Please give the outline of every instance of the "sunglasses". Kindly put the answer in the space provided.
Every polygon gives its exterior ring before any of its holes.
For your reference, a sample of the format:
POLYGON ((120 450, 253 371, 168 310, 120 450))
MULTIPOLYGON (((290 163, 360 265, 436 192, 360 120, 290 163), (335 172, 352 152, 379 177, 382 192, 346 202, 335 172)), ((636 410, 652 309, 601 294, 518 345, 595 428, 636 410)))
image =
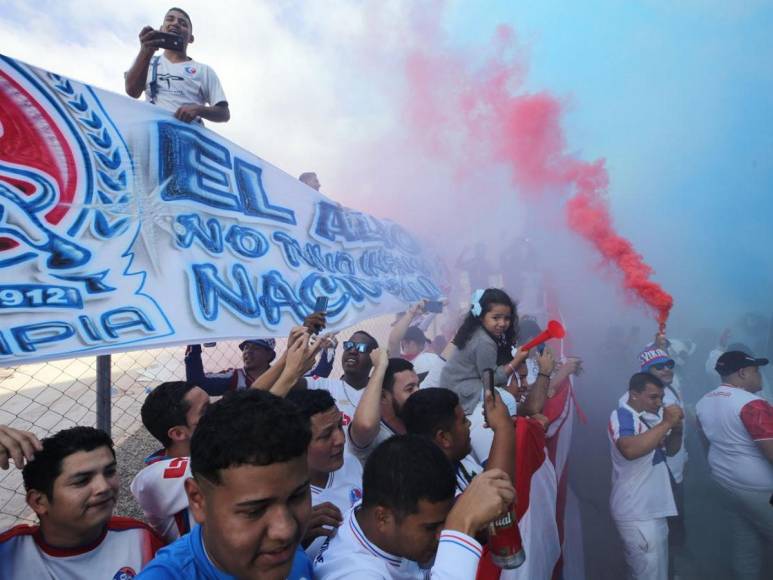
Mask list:
POLYGON ((344 351, 347 351, 353 349, 360 353, 368 353, 371 349, 370 344, 365 342, 355 342, 349 340, 342 342, 344 351))
POLYGON ((652 365, 651 369, 652 368, 656 370, 661 371, 665 369, 672 369, 675 367, 675 363, 673 361, 669 361, 664 363, 659 363, 652 365))

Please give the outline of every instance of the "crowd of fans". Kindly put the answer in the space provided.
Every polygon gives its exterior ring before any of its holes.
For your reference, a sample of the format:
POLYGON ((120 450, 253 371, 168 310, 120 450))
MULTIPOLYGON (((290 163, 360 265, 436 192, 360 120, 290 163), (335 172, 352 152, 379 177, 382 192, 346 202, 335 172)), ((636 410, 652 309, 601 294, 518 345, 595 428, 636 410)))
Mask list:
MULTIPOLYGON (((145 522, 113 515, 119 488, 119 470, 112 441, 105 433, 90 427, 68 428, 40 441, 33 434, 0 425, 0 467, 8 470, 11 459, 22 470, 27 502, 40 524, 18 525, 0 535, 0 578, 165 578, 475 579, 492 523, 511 512, 516 499, 516 422, 527 419, 549 428, 544 406, 582 369, 580 359, 557 356, 550 348, 519 348, 540 331, 535 318, 519 318, 515 302, 503 289, 491 288, 473 291, 463 319, 443 341, 425 336, 433 313, 423 300, 397 316, 386 346, 361 329, 342 342, 342 377, 330 378, 337 346, 336 337, 324 334, 325 312, 315 312, 290 333, 286 350, 277 356, 274 338, 252 338, 240 343, 244 367, 215 375, 204 371, 201 346, 189 345, 185 357, 186 378, 157 385, 142 404, 142 425, 160 444, 129 486, 145 516, 145 522)), ((631 578, 662 579, 679 575, 668 564, 684 543, 683 484, 687 461, 684 400, 674 369, 673 343, 661 334, 639 354, 639 366, 611 415, 608 430, 613 471, 610 510, 621 539, 631 578)), ((762 387, 760 368, 769 362, 739 348, 718 353, 713 363, 722 383, 697 402, 697 435, 705 442, 712 474, 724 493, 732 514, 734 572, 738 578, 759 578, 765 553, 773 544, 773 408, 758 393, 762 387)), ((182 122, 227 121, 231 113, 214 70, 187 57, 187 45, 194 40, 189 16, 175 7, 167 12, 160 31, 183 38, 182 47, 154 54, 167 41, 149 26, 140 32, 141 49, 125 80, 127 93, 171 110, 182 122)), ((487 287, 481 248, 459 264, 470 269, 470 282, 487 287)), ((319 190, 317 175, 305 172, 300 179, 319 190)))

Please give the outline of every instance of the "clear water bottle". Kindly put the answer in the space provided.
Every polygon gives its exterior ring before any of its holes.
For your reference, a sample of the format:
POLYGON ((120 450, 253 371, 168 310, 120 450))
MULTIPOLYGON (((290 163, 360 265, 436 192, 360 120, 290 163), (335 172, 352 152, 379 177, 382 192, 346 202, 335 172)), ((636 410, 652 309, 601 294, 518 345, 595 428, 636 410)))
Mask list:
POLYGON ((523 564, 526 557, 515 513, 514 504, 511 504, 507 512, 501 517, 489 524, 489 534, 488 545, 491 558, 494 564, 503 569, 512 569, 517 568, 523 564))

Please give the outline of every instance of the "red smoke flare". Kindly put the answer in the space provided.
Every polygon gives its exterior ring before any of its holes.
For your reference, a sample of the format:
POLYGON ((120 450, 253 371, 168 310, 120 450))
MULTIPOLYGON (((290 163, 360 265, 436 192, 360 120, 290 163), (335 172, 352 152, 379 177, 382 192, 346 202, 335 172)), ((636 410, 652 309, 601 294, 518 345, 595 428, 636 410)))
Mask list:
MULTIPOLYGON (((458 166, 463 166, 487 154, 492 160, 510 167, 514 184, 521 195, 540 198, 572 194, 566 205, 567 219, 570 228, 593 244, 605 261, 621 271, 623 287, 655 312, 662 332, 673 304, 673 298, 649 277, 654 273, 630 242, 615 231, 607 202, 608 175, 602 159, 590 164, 566 153, 564 134, 560 123, 562 107, 558 100, 546 93, 532 94, 515 92, 522 86, 525 66, 516 59, 508 58, 507 53, 513 47, 514 33, 507 27, 499 27, 496 42, 499 54, 484 67, 483 73, 476 72, 468 59, 463 56, 450 57, 448 47, 434 54, 427 44, 407 56, 406 69, 411 97, 407 100, 407 112, 415 126, 421 128, 426 146, 434 155, 459 156, 458 166)), ((560 197, 551 200, 558 206, 560 197)))

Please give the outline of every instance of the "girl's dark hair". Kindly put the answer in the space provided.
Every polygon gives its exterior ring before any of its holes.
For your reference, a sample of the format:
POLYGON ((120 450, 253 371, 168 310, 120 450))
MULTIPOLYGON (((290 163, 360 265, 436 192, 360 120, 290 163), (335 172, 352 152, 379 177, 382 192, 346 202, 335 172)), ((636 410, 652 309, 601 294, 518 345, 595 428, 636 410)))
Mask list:
POLYGON ((478 317, 470 311, 467 315, 452 341, 458 349, 463 349, 477 329, 482 327, 482 318, 495 304, 507 306, 511 309, 512 317, 511 325, 505 332, 501 340, 491 336, 498 346, 497 364, 504 364, 511 360, 511 347, 515 344, 518 328, 518 318, 516 305, 507 293, 502 290, 494 288, 487 288, 480 299, 481 313, 478 317))

